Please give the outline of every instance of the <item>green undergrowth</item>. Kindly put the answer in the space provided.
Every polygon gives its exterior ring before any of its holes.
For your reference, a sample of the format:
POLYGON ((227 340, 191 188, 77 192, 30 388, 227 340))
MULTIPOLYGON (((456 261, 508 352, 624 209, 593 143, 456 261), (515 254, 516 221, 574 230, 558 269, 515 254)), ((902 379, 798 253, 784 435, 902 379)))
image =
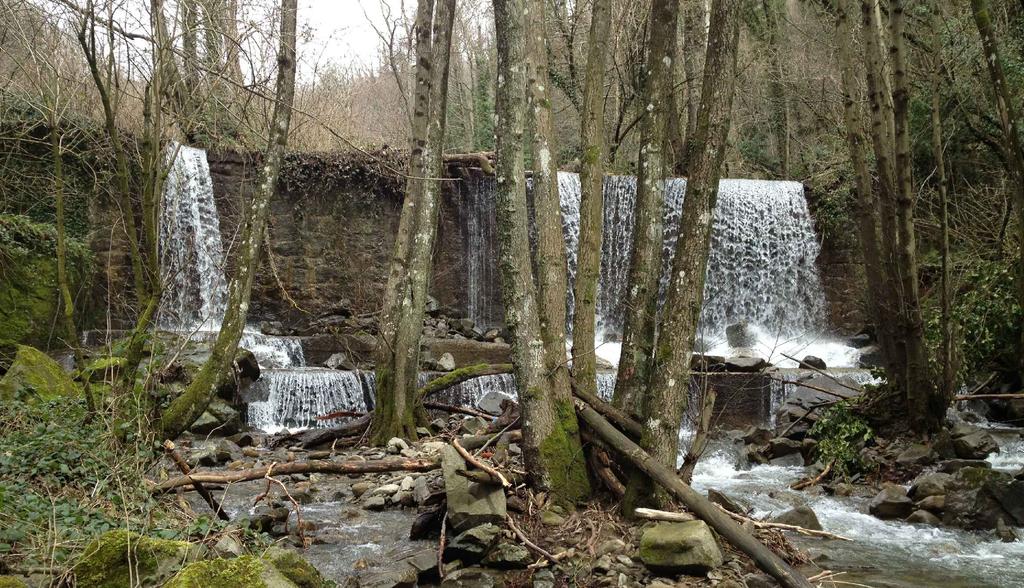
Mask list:
POLYGON ((124 436, 114 434, 116 427, 101 414, 86 420, 87 411, 82 398, 62 398, 36 403, 9 402, 0 403, 0 485, 0 569, 20 570, 46 568, 58 573, 68 568, 88 544, 101 534, 115 529, 127 529, 159 539, 201 540, 224 530, 225 524, 211 517, 187 515, 177 510, 170 500, 161 501, 151 496, 144 481, 157 455, 153 442, 142 435, 126 440, 124 436))
POLYGON ((868 441, 874 437, 874 432, 865 420, 853 412, 847 402, 839 402, 826 410, 810 430, 808 434, 819 442, 816 448, 818 458, 823 464, 832 463, 832 470, 837 477, 847 477, 862 470, 864 466, 860 451, 868 441))

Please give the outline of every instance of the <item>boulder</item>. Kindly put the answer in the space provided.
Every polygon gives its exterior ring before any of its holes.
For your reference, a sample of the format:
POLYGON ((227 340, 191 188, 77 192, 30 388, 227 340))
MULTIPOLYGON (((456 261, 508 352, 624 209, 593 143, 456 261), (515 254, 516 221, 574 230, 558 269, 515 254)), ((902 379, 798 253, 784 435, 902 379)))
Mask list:
POLYGON ((906 491, 903 487, 893 484, 886 484, 883 488, 869 504, 869 513, 880 519, 904 519, 914 511, 914 503, 907 495, 906 491))
POLYGON ((1000 517, 1010 524, 1024 525, 1024 482, 1014 480, 1009 474, 991 469, 966 467, 959 470, 947 487, 943 520, 945 524, 970 529, 994 529, 1000 517))
POLYGON ((477 408, 482 411, 499 416, 503 411, 503 404, 510 401, 514 403, 514 399, 499 391, 495 390, 488 390, 480 399, 477 403, 477 408))
POLYGON ((505 586, 504 579, 500 573, 490 570, 479 568, 464 568, 453 571, 447 574, 441 584, 441 588, 499 588, 505 586))
POLYGON ((67 397, 74 397, 80 394, 80 389, 57 362, 38 349, 24 345, 16 345, 13 359, 0 381, 0 400, 7 402, 15 400, 34 401, 47 401, 67 397))
POLYGON ((934 451, 929 445, 921 444, 912 444, 899 454, 896 458, 897 463, 904 465, 927 465, 935 463, 938 457, 934 451))
POLYGON ((708 489, 707 494, 709 501, 721 506, 726 510, 735 514, 745 515, 750 511, 750 507, 742 502, 719 491, 714 489, 708 489))
POLYGON ((703 575, 709 571, 722 565, 724 559, 713 533, 704 521, 697 520, 679 523, 657 523, 645 529, 641 537, 639 552, 640 558, 647 567, 655 573, 672 575, 680 573, 703 575))
POLYGON ((396 455, 401 453, 403 449, 408 449, 409 447, 408 443, 404 440, 398 437, 394 437, 389 439, 386 445, 386 451, 387 453, 396 455))
POLYGON ((953 474, 964 468, 976 468, 991 469, 991 464, 984 460, 950 459, 939 463, 937 468, 939 472, 953 474))
POLYGON ((499 486, 472 482, 456 472, 467 470, 465 462, 453 447, 446 445, 442 451, 442 468, 447 498, 448 518, 454 532, 459 533, 474 527, 488 523, 502 524, 506 515, 506 501, 503 489, 499 486))
POLYGON ((803 505, 784 512, 772 519, 771 522, 792 525, 812 530, 823 530, 815 512, 809 506, 803 505))
POLYGON ((724 360, 725 371, 732 372, 753 373, 762 371, 769 365, 767 361, 762 358, 756 357, 731 357, 724 360))
POLYGON ((349 357, 344 353, 338 352, 333 354, 324 362, 324 366, 331 369, 350 370, 354 370, 358 368, 357 364, 349 359, 349 357))
POLYGON ((9 575, 0 575, 0 588, 29 588, 23 579, 17 576, 9 575))
POLYGON ((908 494, 911 499, 918 501, 928 497, 943 495, 946 493, 946 487, 953 478, 952 475, 944 473, 925 473, 918 476, 913 482, 908 494))
POLYGON ((525 569, 533 560, 531 554, 526 548, 514 543, 504 542, 499 543, 490 550, 482 561, 482 565, 499 569, 525 569))
POLYGON ((820 370, 827 370, 827 365, 824 360, 816 356, 810 355, 806 355, 799 363, 799 367, 807 369, 812 368, 820 370))
POLYGON ((945 495, 932 495, 934 496, 929 496, 917 502, 917 507, 920 509, 935 513, 942 513, 945 508, 945 495))
POLYGON ((460 560, 464 562, 477 562, 481 560, 495 543, 501 534, 501 529, 494 524, 486 523, 469 529, 455 536, 446 546, 446 558, 450 560, 460 560))
POLYGON ((241 413, 221 398, 213 398, 209 404, 206 410, 188 430, 198 435, 208 435, 215 432, 220 435, 228 436, 237 434, 244 428, 241 413))
POLYGON ((802 452, 802 445, 801 441, 791 439, 783 437, 779 437, 769 441, 770 454, 774 457, 782 457, 793 454, 798 454, 802 452))
POLYGON ((300 555, 294 551, 272 546, 263 554, 262 559, 272 565, 299 588, 326 588, 334 585, 323 578, 319 571, 300 555))
POLYGON ((356 585, 360 588, 416 588, 418 585, 418 574, 416 569, 403 561, 394 569, 390 569, 366 574, 359 577, 356 585))
POLYGON ((160 585, 176 574, 187 564, 202 558, 205 551, 203 546, 181 541, 172 541, 143 536, 124 530, 116 530, 105 533, 92 541, 86 548, 74 568, 77 586, 81 588, 119 588, 132 585, 160 585))
POLYGON ((907 517, 906 522, 911 523, 923 524, 931 526, 938 526, 942 524, 942 521, 934 514, 926 510, 917 510, 907 517))
POLYGON ((455 369, 456 365, 454 357, 451 353, 445 352, 435 362, 436 367, 441 371, 451 371, 455 369))
POLYGON ((953 443, 954 448, 957 457, 964 459, 985 459, 989 454, 1000 451, 998 444, 991 434, 984 431, 977 431, 961 436, 954 436, 953 443))
POLYGON ((165 588, 206 588, 214 586, 229 587, 266 588, 295 588, 299 586, 268 561, 249 555, 231 559, 216 559, 196 562, 182 568, 170 581, 165 584, 165 588))
POLYGON ((199 466, 208 467, 213 467, 238 459, 241 454, 241 449, 234 443, 226 439, 217 439, 217 440, 200 444, 191 452, 189 461, 199 466))
POLYGON ((805 461, 801 453, 795 453, 770 459, 768 463, 773 466, 786 467, 804 467, 805 461))
POLYGON ((751 348, 755 346, 757 342, 757 334, 746 320, 726 326, 726 335, 728 343, 731 348, 751 348))
POLYGON ((746 444, 765 445, 772 439, 773 433, 768 429, 761 427, 751 425, 742 432, 741 440, 746 444))
POLYGON ((877 345, 872 344, 860 348, 860 354, 858 358, 858 367, 868 369, 878 367, 882 367, 883 361, 883 354, 881 348, 877 345))

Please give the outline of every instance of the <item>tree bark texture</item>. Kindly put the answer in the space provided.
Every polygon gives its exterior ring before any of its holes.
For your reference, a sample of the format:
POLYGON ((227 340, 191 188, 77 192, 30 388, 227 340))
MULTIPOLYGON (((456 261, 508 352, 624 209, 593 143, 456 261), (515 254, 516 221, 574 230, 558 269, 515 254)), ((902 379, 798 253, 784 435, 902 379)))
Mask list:
POLYGON ((572 404, 557 407, 547 386, 545 346, 541 335, 537 288, 533 280, 530 256, 524 161, 523 157, 527 83, 526 61, 525 0, 493 0, 498 61, 496 92, 496 201, 499 249, 498 263, 505 309, 505 321, 512 337, 512 356, 522 414, 523 452, 532 486, 550 490, 561 500, 574 500, 589 493, 584 456, 573 448, 579 448, 578 431, 566 429, 566 410, 572 412, 572 404))
POLYGON ((573 318, 572 363, 573 377, 577 388, 591 395, 597 395, 595 341, 596 302, 600 269, 603 229, 603 206, 604 166, 606 155, 604 135, 604 86, 608 47, 607 39, 611 30, 611 0, 595 0, 592 11, 583 97, 581 128, 581 140, 583 156, 580 174, 581 188, 580 215, 576 280, 574 286, 575 312, 573 318))
POLYGON ((644 68, 643 99, 645 112, 641 121, 632 252, 628 279, 621 353, 613 401, 616 406, 628 412, 635 412, 641 393, 648 385, 655 341, 655 326, 662 261, 665 178, 665 138, 668 94, 671 90, 671 67, 678 14, 678 0, 653 0, 650 14, 650 40, 644 68))
MULTIPOLYGON (((678 449, 678 432, 688 404, 690 358, 702 308, 705 277, 721 164, 724 158, 730 122, 736 75, 736 57, 739 33, 739 0, 713 0, 711 10, 711 23, 696 137, 701 149, 694 152, 681 217, 680 234, 677 242, 659 334, 651 382, 641 402, 644 430, 641 445, 655 459, 674 470, 678 449)), ((649 479, 633 476, 628 492, 640 497, 652 496, 649 479)))
POLYGON ((419 352, 436 230, 441 186, 443 144, 446 124, 447 89, 455 0, 441 0, 430 13, 428 0, 419 7, 416 23, 418 64, 410 169, 412 173, 407 185, 408 191, 403 208, 384 308, 377 366, 377 409, 371 429, 371 442, 384 445, 391 437, 416 438, 418 394, 419 352))
POLYGON ((268 217, 270 201, 276 191, 280 170, 286 147, 295 87, 296 25, 297 0, 282 0, 281 7, 282 12, 275 100, 266 152, 263 161, 257 190, 244 223, 237 262, 237 270, 229 285, 228 302, 224 319, 209 358, 183 394, 174 400, 161 417, 159 425, 165 437, 172 439, 190 426, 205 410, 216 391, 219 377, 230 367, 245 325, 251 294, 252 285, 257 268, 268 217))

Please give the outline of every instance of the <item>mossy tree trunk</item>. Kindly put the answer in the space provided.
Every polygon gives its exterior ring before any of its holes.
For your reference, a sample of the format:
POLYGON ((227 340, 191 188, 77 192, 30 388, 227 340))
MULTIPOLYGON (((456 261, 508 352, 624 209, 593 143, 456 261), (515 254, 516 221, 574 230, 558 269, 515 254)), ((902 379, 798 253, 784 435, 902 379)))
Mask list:
POLYGON ((258 263, 269 211, 270 200, 276 192, 279 174, 286 147, 295 87, 295 57, 297 0, 281 0, 280 46, 277 58, 278 66, 274 106, 266 151, 261 168, 258 188, 246 216, 237 261, 238 268, 229 285, 228 302, 223 323, 211 350, 210 356, 183 394, 174 400, 161 417, 159 427, 166 438, 173 438, 185 430, 202 414, 215 394, 219 378, 231 365, 246 322, 252 286, 258 263))
POLYGON ((624 324, 621 352, 613 402, 616 407, 631 413, 637 413, 640 396, 649 383, 655 338, 655 328, 662 259, 665 182, 665 138, 668 100, 671 89, 671 75, 679 6, 678 0, 653 0, 650 13, 650 36, 644 71, 642 100, 645 113, 640 123, 640 136, 632 250, 625 305, 626 313, 624 324))
POLYGON ((557 405, 548 386, 545 343, 542 337, 538 301, 538 290, 533 278, 531 266, 523 150, 527 103, 527 78, 525 65, 527 54, 526 26, 527 0, 493 0, 498 61, 496 93, 496 190, 499 251, 499 266, 507 327, 511 333, 513 362, 522 413, 524 457, 531 483, 535 488, 548 490, 561 500, 570 501, 586 495, 590 491, 582 453, 577 453, 579 446, 578 431, 567 428, 566 423, 575 417, 572 404, 557 405))
POLYGON ((573 318, 572 363, 573 377, 577 388, 591 395, 597 396, 596 380, 595 329, 597 292, 599 280, 603 230, 603 206, 604 166, 606 154, 604 118, 605 114, 604 89, 608 45, 605 41, 609 35, 612 9, 610 0, 595 0, 592 9, 582 106, 581 135, 583 158, 580 174, 581 188, 580 215, 576 278, 574 286, 575 312, 573 318))
MULTIPOLYGON (((668 467, 675 467, 678 451, 678 432, 687 407, 690 385, 690 358, 700 318, 712 226, 721 166, 725 153, 735 87, 740 0, 712 0, 711 18, 695 145, 701 146, 692 153, 688 183, 681 216, 680 232, 676 246, 665 304, 662 314, 650 384, 641 398, 643 433, 640 445, 659 462, 668 467)), ((651 499, 661 503, 662 493, 655 494, 652 481, 646 475, 634 474, 627 489, 627 496, 636 501, 651 499)))
POLYGON ((382 445, 393 437, 416 439, 418 397, 417 382, 419 367, 419 352, 437 223, 437 210, 441 193, 440 181, 446 120, 447 84, 450 59, 451 35, 455 9, 455 0, 441 0, 435 8, 433 0, 422 0, 417 8, 416 32, 417 66, 410 162, 410 173, 390 270, 378 341, 376 392, 377 403, 371 428, 371 442, 382 445))
MULTIPOLYGON (((1024 309, 1024 151, 1020 134, 1020 120, 1014 106, 1014 99, 1003 68, 1003 59, 991 20, 987 0, 970 0, 974 19, 981 38, 984 59, 990 78, 1006 156, 1004 161, 1014 186, 1013 192, 1019 228, 1022 236, 1019 245, 1017 265, 1017 288, 1018 304, 1024 309)), ((1020 365, 1020 378, 1024 382, 1024 331, 1022 331, 1019 353, 1020 365)))
POLYGON ((705 12, 704 0, 685 0, 681 7, 681 17, 683 24, 682 66, 685 78, 686 112, 686 121, 685 138, 681 160, 675 161, 675 168, 682 173, 687 173, 690 150, 690 144, 696 132, 697 115, 700 99, 700 82, 702 78, 706 45, 705 12))

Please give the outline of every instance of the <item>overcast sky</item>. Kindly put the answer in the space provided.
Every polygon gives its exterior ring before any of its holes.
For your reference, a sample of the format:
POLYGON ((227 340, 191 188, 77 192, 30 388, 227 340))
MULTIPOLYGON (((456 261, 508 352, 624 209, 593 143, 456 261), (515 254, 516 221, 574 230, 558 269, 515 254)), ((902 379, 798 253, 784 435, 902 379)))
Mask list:
MULTIPOLYGON (((371 25, 367 21, 366 15, 375 20, 378 24, 382 23, 381 6, 386 1, 397 14, 401 4, 400 0, 300 0, 299 7, 300 26, 308 26, 314 33, 314 39, 301 50, 303 55, 314 59, 319 53, 321 61, 325 59, 342 64, 355 63, 363 65, 375 65, 378 50, 379 40, 371 25)), ((415 0, 408 0, 405 5, 407 10, 415 8, 415 0)))

